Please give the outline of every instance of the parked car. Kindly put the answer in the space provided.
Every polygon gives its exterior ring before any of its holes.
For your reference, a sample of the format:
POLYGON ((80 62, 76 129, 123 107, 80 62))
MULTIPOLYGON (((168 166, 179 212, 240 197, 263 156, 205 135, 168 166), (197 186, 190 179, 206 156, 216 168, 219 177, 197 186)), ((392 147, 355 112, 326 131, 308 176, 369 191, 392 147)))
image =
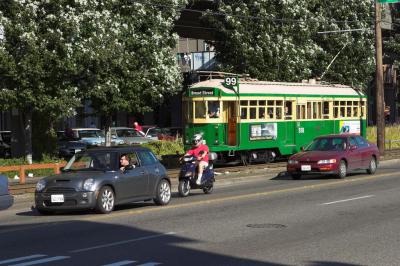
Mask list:
POLYGON ((67 164, 60 175, 54 175, 41 179, 37 184, 35 194, 35 198, 36 208, 39 213, 46 214, 59 210, 94 209, 101 213, 109 213, 113 210, 115 205, 138 201, 154 200, 157 205, 164 205, 168 204, 171 198, 171 183, 164 167, 150 150, 146 148, 138 146, 121 146, 119 147, 99 147, 75 154, 67 164), (120 170, 120 159, 122 155, 129 155, 131 169, 123 171, 120 170))
POLYGON ((144 137, 141 133, 137 131, 132 128, 126 127, 111 127, 111 132, 112 136, 121 139, 127 144, 140 144, 147 143, 151 141, 151 139, 144 137))
POLYGON ((85 143, 70 137, 66 136, 64 131, 57 131, 57 144, 59 157, 66 159, 70 159, 75 153, 86 150, 87 148, 87 144, 85 143))
POLYGON ((158 140, 159 133, 160 135, 161 133, 161 128, 157 127, 158 126, 154 126, 144 125, 146 126, 142 126, 143 132, 145 137, 154 140, 158 140))
POLYGON ((161 133, 158 137, 159 139, 170 140, 175 140, 178 138, 182 137, 183 133, 183 129, 180 127, 168 127, 164 128, 161 128, 161 133))
POLYGON ((11 156, 11 131, 0 131, 0 157, 3 158, 10 158, 11 156))
POLYGON ((3 210, 8 208, 13 205, 14 200, 12 195, 10 195, 8 183, 8 177, 3 175, 0 175, 0 210, 3 210))
POLYGON ((302 151, 291 156, 288 161, 287 166, 287 172, 291 175, 293 179, 300 179, 302 175, 313 174, 333 174, 341 178, 346 177, 347 173, 356 170, 365 170, 370 174, 374 174, 377 168, 380 157, 379 151, 376 145, 368 142, 362 136, 350 134, 337 134, 318 137, 302 151))
POLYGON ((103 131, 99 129, 95 128, 72 128, 73 135, 73 139, 79 141, 88 145, 89 146, 100 146, 105 144, 105 137, 103 131))

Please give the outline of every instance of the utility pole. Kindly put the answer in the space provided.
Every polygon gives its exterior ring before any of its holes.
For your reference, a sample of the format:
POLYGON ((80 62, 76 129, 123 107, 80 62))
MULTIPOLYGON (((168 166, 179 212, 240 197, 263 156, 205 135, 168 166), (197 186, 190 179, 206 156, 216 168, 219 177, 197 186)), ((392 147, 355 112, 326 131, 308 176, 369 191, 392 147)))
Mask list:
POLYGON ((381 20, 381 7, 380 3, 376 0, 375 3, 375 31, 376 53, 376 114, 377 136, 377 146, 382 156, 385 151, 385 134, 384 101, 384 93, 383 74, 382 51, 382 43, 381 20))

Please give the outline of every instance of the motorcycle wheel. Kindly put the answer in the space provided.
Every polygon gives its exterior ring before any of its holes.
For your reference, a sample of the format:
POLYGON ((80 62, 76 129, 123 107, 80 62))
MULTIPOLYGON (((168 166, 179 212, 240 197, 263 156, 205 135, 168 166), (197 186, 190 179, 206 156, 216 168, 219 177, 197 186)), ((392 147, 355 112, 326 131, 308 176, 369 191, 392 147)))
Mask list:
POLYGON ((213 183, 210 183, 212 184, 206 186, 203 188, 203 192, 206 194, 211 194, 213 191, 213 183))
POLYGON ((190 185, 189 180, 180 180, 178 186, 178 191, 180 196, 183 197, 187 197, 189 195, 190 191, 190 185))

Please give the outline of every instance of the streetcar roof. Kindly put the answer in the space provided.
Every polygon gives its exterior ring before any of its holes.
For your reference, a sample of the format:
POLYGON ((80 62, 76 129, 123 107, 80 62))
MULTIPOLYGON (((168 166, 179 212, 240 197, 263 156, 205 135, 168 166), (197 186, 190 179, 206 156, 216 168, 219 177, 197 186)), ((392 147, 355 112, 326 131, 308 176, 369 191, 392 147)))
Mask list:
MULTIPOLYGON (((355 89, 349 86, 336 84, 321 84, 299 83, 279 82, 257 81, 243 81, 241 80, 239 84, 239 95, 260 95, 264 94, 295 95, 329 95, 333 96, 337 95, 344 96, 366 96, 363 92, 355 89)), ((235 92, 230 89, 223 86, 224 80, 222 79, 212 79, 200 82, 192 85, 191 89, 200 88, 216 88, 222 91, 223 95, 235 95, 235 92)))

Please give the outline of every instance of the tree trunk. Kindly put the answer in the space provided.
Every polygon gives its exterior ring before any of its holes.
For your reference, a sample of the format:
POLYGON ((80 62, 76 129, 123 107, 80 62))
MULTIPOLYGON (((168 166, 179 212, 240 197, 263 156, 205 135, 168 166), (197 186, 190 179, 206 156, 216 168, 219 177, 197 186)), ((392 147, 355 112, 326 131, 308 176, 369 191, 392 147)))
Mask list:
POLYGON ((105 144, 107 147, 111 146, 111 132, 110 128, 112 123, 112 115, 108 115, 106 116, 105 127, 105 144))

